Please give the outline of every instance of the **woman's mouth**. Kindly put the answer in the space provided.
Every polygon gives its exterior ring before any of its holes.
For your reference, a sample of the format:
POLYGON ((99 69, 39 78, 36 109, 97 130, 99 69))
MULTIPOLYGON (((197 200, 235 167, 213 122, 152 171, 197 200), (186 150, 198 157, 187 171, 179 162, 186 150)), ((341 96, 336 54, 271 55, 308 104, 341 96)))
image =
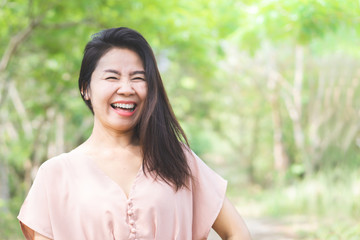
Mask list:
POLYGON ((111 104, 111 107, 115 109, 120 109, 126 111, 133 112, 136 108, 136 104, 134 103, 115 103, 111 104))

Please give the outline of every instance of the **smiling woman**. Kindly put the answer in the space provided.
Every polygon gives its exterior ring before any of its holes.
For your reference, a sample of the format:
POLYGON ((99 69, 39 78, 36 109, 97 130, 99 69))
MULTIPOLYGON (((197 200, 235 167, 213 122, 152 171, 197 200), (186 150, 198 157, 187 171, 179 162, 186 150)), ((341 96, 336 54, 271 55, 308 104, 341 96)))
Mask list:
POLYGON ((26 239, 95 239, 173 239, 190 240, 206 239, 212 226, 223 239, 250 239, 247 229, 240 216, 225 196, 227 182, 209 168, 191 151, 185 135, 174 115, 168 100, 156 63, 152 50, 144 38, 136 31, 126 28, 113 28, 97 33, 86 46, 79 76, 79 88, 83 99, 94 115, 93 131, 88 140, 70 152, 62 154, 43 163, 40 169, 18 216, 26 239))

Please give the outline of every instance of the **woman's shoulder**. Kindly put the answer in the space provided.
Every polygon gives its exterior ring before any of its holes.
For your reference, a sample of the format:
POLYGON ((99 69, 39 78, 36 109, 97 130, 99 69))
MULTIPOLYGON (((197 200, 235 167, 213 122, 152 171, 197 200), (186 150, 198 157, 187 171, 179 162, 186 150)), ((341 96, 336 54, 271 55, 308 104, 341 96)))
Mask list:
POLYGON ((190 147, 191 146, 185 145, 187 144, 182 144, 182 148, 186 159, 187 159, 187 161, 191 160, 195 160, 193 159, 197 156, 196 155, 190 147))
POLYGON ((74 150, 70 150, 72 151, 62 153, 58 155, 52 157, 47 160, 41 164, 40 169, 47 170, 47 171, 54 170, 58 171, 63 168, 69 165, 71 160, 72 163, 74 161, 72 160, 78 159, 78 156, 76 155, 80 155, 74 150))
POLYGON ((61 179, 64 180, 71 178, 79 169, 82 169, 83 164, 82 157, 78 156, 76 152, 71 151, 69 152, 65 152, 50 158, 41 164, 36 174, 36 177, 41 178, 45 178, 48 183, 46 184, 55 184, 53 185, 61 184, 61 179))
POLYGON ((198 161, 202 161, 190 147, 186 145, 183 145, 183 149, 185 157, 190 168, 191 167, 192 167, 198 163, 198 161))
POLYGON ((61 154, 54 156, 50 158, 44 162, 42 163, 41 168, 47 168, 59 166, 67 157, 67 154, 69 153, 61 153, 61 154))

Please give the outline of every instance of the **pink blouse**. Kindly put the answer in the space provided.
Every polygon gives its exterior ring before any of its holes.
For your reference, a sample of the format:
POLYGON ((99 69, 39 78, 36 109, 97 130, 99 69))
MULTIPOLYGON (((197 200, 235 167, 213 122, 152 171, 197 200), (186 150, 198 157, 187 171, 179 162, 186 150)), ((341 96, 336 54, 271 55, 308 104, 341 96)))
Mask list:
POLYGON ((184 240, 195 240, 206 239, 213 224, 222 206, 225 195, 227 182, 213 171, 193 153, 186 153, 193 176, 190 188, 183 188, 175 192, 173 188, 160 179, 155 181, 150 174, 144 174, 141 168, 138 173, 127 198, 121 187, 105 174, 95 163, 91 158, 73 152, 62 154, 43 163, 38 172, 35 180, 21 208, 18 218, 21 224, 25 236, 30 240, 29 234, 23 224, 37 232, 51 239, 60 240, 85 240, 130 239, 134 240, 147 239, 169 240, 173 239, 184 240))

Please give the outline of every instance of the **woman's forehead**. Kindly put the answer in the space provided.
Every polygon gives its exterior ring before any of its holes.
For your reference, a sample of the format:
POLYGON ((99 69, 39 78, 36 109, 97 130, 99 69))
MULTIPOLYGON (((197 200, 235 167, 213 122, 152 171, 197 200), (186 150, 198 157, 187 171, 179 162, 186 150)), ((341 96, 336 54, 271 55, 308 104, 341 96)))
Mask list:
POLYGON ((113 48, 101 57, 97 65, 97 69, 100 69, 101 71, 110 70, 115 72, 120 72, 124 69, 131 69, 131 71, 144 71, 143 61, 142 60, 137 53, 132 50, 128 49, 118 48, 113 48))

